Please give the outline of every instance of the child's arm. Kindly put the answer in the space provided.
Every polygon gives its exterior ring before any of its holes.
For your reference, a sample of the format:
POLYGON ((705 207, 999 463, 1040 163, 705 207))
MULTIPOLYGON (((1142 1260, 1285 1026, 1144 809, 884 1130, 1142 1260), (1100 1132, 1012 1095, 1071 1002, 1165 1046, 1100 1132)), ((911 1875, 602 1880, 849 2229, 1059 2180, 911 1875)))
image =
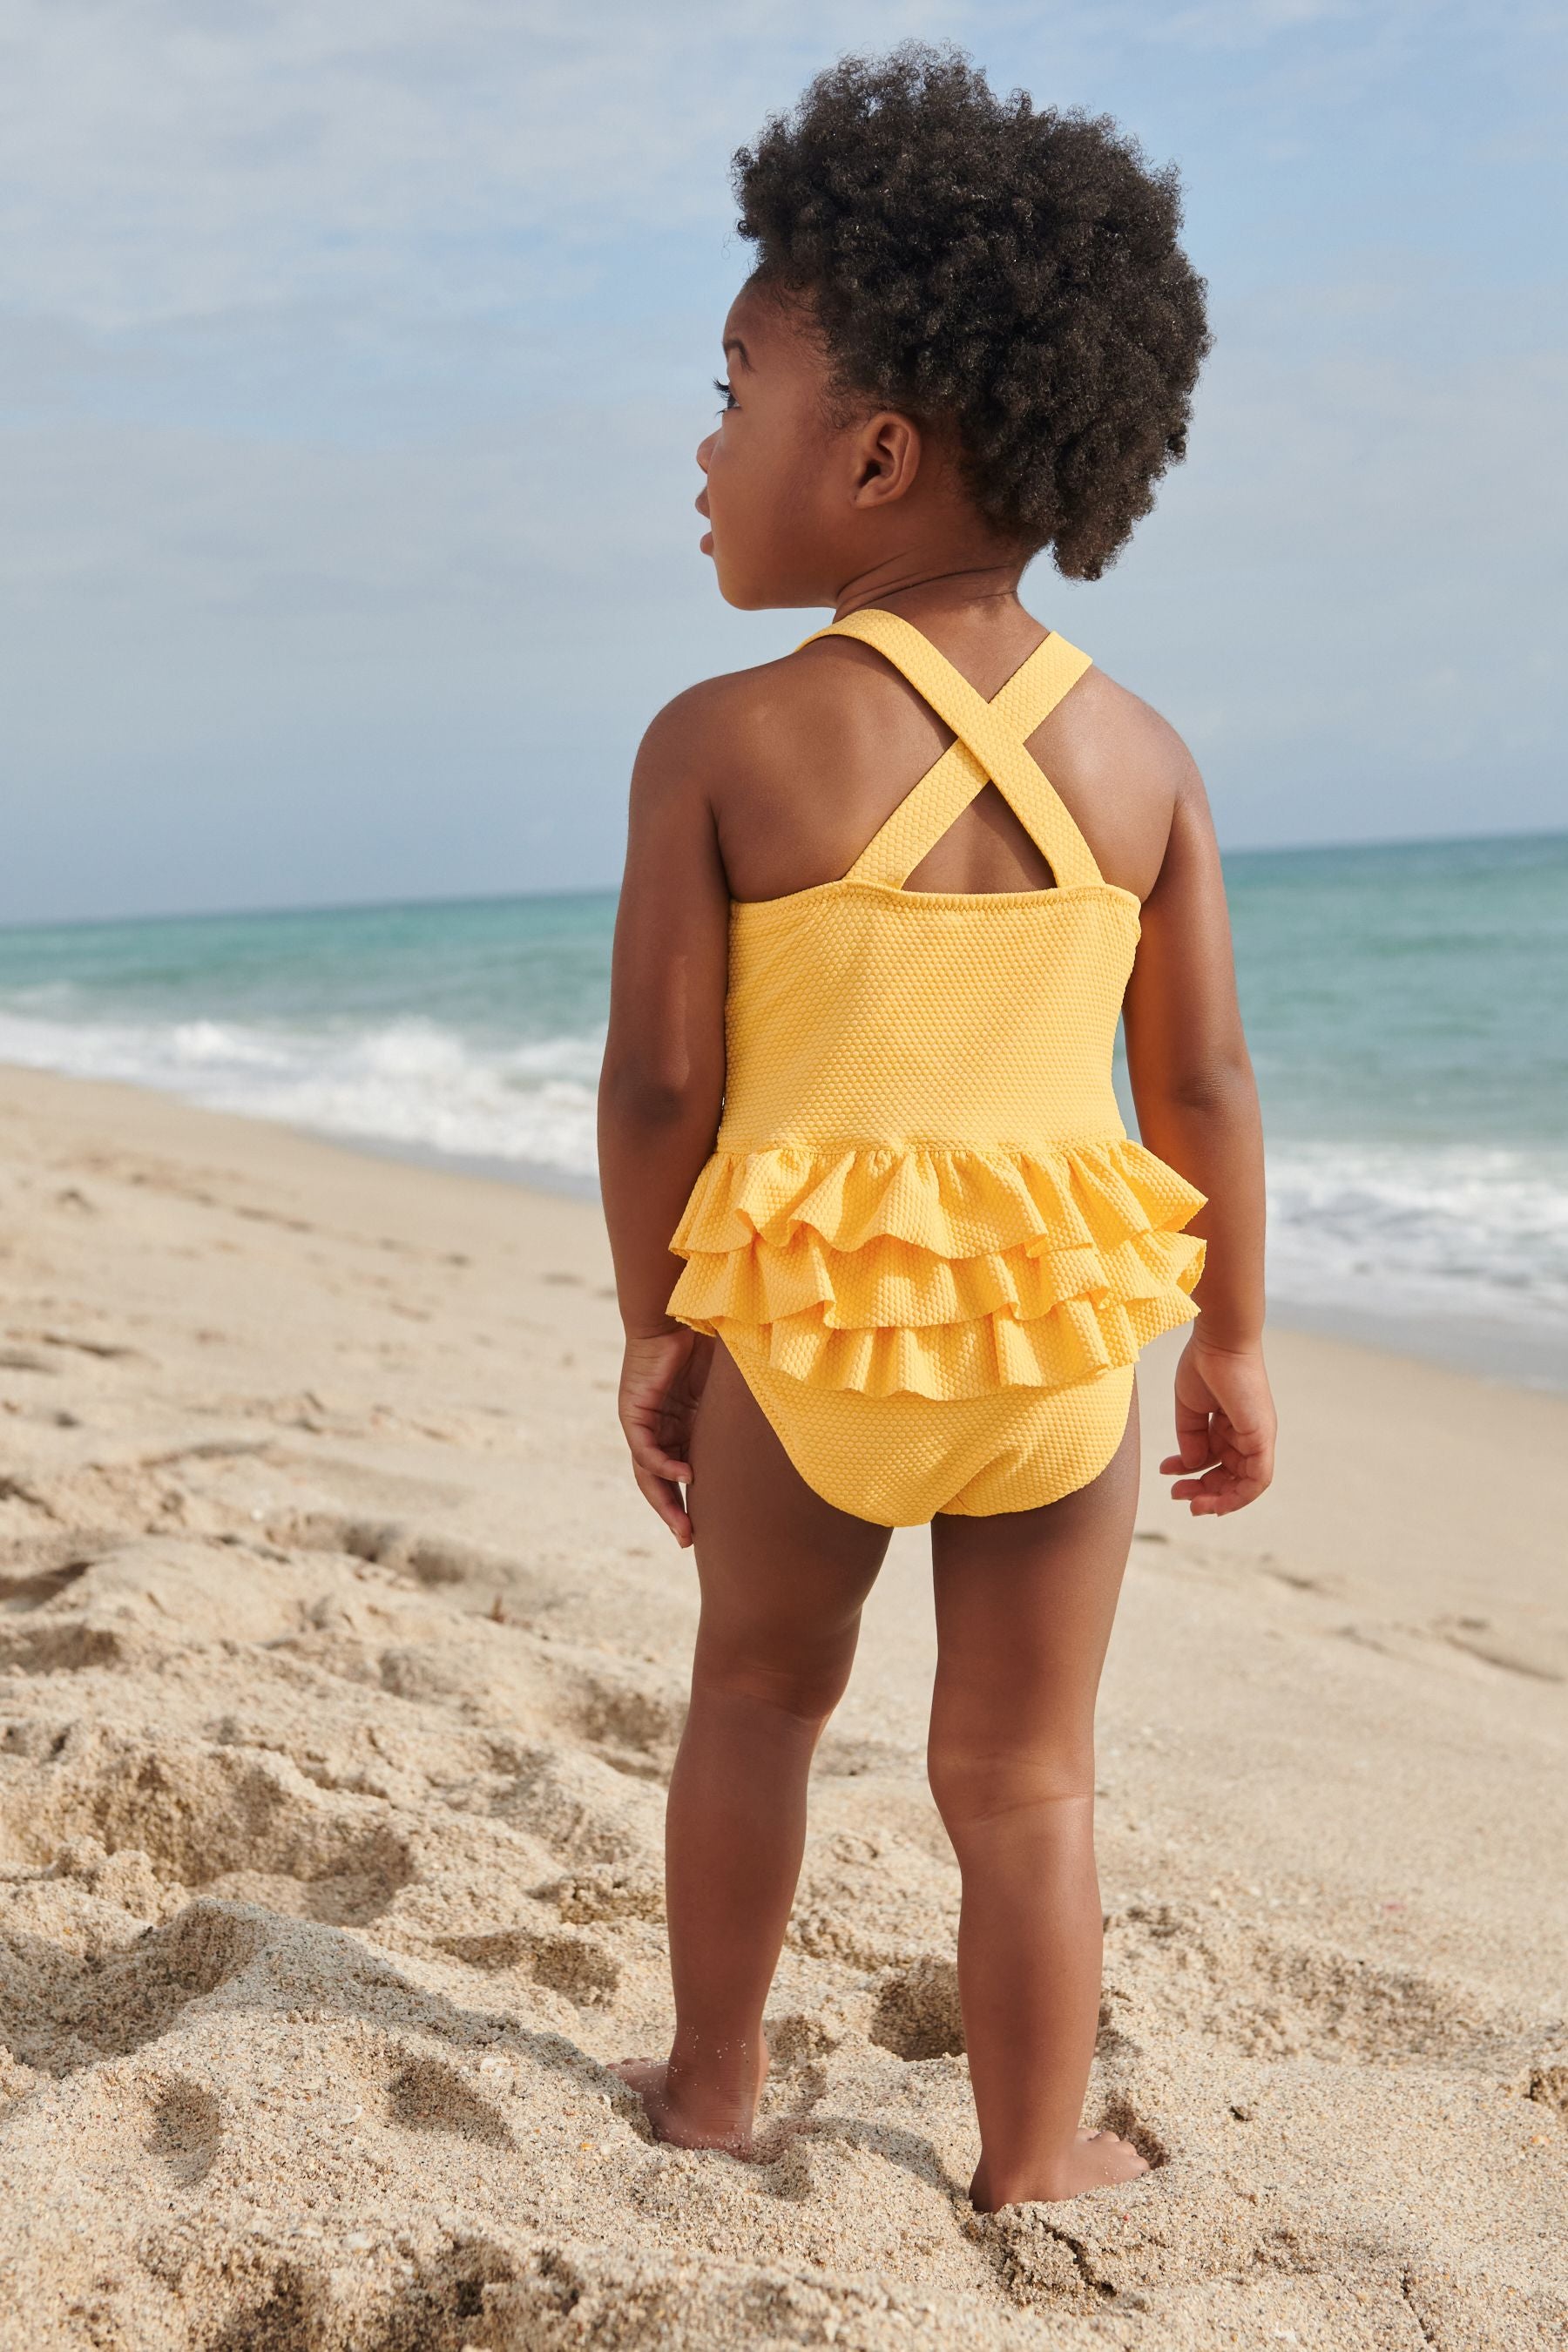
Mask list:
POLYGON ((693 1412, 711 1358, 712 1343, 670 1318, 665 1306, 684 1263, 667 1247, 697 1176, 712 1149, 722 1103, 729 897, 707 782, 714 734, 709 689, 698 688, 679 698, 656 719, 639 751, 632 779, 627 856, 615 932, 609 1026, 599 1091, 599 1175, 626 1340, 618 1405, 639 1488, 684 1548, 692 1537, 679 1486, 691 1476, 688 1451, 693 1412))
POLYGON ((1142 1139, 1208 1197, 1190 1227, 1207 1243, 1205 1270, 1194 1295, 1200 1313, 1176 1370, 1176 1454, 1161 1464, 1163 1474, 1183 1473, 1171 1491, 1197 1515, 1225 1514, 1257 1498, 1272 1478, 1276 1419, 1263 1360, 1265 1198, 1260 1112, 1237 999, 1229 924, 1218 851, 1201 779, 1183 751, 1168 845, 1157 881, 1143 908, 1142 939, 1123 1012, 1129 1070, 1142 1139))

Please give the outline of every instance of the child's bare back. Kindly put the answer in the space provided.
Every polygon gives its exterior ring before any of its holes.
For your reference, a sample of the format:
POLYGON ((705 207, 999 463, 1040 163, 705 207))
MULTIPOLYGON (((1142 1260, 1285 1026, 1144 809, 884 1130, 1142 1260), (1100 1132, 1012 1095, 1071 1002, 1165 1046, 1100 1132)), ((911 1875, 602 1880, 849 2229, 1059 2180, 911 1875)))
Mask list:
MULTIPOLYGON (((742 901, 781 897, 838 878, 952 737, 925 701, 870 650, 847 640, 818 640, 781 659, 708 681, 679 697, 657 720, 645 755, 668 766, 668 785, 710 813, 729 895, 742 901)), ((1151 707, 1096 667, 1027 739, 1029 749, 1089 841, 1105 877, 1146 901, 1159 877, 1184 793, 1203 804, 1196 768, 1179 735, 1151 707)), ((1049 882, 1048 865, 994 784, 988 784, 909 877, 908 887, 928 891, 1035 888, 1049 882)), ((940 610, 926 633, 989 699, 1047 633, 1011 597, 994 612, 984 605, 940 610)), ((919 622, 919 605, 909 600, 900 607, 919 622)))

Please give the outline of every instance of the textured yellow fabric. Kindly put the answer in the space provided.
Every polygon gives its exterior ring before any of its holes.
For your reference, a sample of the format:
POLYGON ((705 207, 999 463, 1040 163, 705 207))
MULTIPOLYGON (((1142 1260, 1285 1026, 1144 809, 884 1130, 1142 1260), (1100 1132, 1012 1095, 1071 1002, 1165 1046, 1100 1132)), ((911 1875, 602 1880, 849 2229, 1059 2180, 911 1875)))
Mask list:
POLYGON ((1098 1474, 1121 1442, 1136 1356, 1147 1340, 1189 1318, 1204 1244, 1181 1230, 1204 1197, 1125 1132, 1110 1080, 1114 1034, 1140 932, 1137 898, 1103 881, 1087 844, 1025 743, 1089 661, 1051 635, 989 704, 909 623, 868 610, 816 633, 853 635, 891 660, 955 733, 955 741, 905 798, 843 879, 772 900, 731 903, 724 1118, 669 1245, 688 1261, 668 1302, 675 1318, 723 1339, 803 1477, 840 1507, 886 1525, 921 1524, 940 1510, 982 1514, 1051 1501, 1098 1474), (1001 790, 1050 863, 1055 887, 988 894, 908 892, 907 877, 988 778, 1001 790))
POLYGON ((1009 1387, 981 1398, 938 1402, 910 1393, 884 1397, 814 1388, 778 1372, 734 1330, 726 1336, 742 1372, 801 1475, 829 1503, 855 1517, 889 1527, 924 1525, 934 1514, 976 1516, 1038 1507, 1086 1485, 1111 1461, 1125 1431, 1134 1376, 1132 1365, 1118 1367, 1061 1389, 1009 1387))

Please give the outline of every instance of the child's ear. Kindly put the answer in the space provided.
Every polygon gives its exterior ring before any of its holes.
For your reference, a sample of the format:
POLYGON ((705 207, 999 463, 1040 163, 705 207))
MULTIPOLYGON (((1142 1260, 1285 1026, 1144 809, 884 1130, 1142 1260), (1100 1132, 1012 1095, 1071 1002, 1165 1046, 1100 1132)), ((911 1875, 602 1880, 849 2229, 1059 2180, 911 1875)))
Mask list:
POLYGON ((908 417, 897 412, 880 412, 867 419, 856 436, 851 504, 859 507, 879 506, 906 495, 916 478, 922 453, 920 428, 908 417))

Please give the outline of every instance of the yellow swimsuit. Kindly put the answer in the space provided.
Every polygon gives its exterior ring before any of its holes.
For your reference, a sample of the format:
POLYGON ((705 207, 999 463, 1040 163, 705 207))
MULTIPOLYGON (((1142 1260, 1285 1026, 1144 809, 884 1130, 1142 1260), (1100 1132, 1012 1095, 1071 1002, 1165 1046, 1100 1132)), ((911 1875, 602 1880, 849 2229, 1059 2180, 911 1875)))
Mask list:
POLYGON ((983 1515, 1037 1507, 1086 1484, 1110 1462, 1126 1427, 1136 1354, 1150 1339, 1190 1318, 1204 1244, 1181 1231, 1205 1197, 1125 1132, 1111 1083, 1113 1040, 1141 929, 1137 897, 1104 881, 1085 840, 1025 744, 1090 661, 1056 635, 1047 637, 989 704, 908 622, 867 609, 813 634, 851 635, 883 654, 929 702, 957 739, 900 803, 842 880, 731 908, 726 1101, 716 1142, 669 1244, 687 1261, 668 1303, 671 1316, 723 1340, 804 1480, 841 1510, 886 1526, 921 1525, 939 1513, 983 1515), (988 779, 996 783, 1050 864, 1055 887, 990 893, 907 892, 904 880, 988 779))

